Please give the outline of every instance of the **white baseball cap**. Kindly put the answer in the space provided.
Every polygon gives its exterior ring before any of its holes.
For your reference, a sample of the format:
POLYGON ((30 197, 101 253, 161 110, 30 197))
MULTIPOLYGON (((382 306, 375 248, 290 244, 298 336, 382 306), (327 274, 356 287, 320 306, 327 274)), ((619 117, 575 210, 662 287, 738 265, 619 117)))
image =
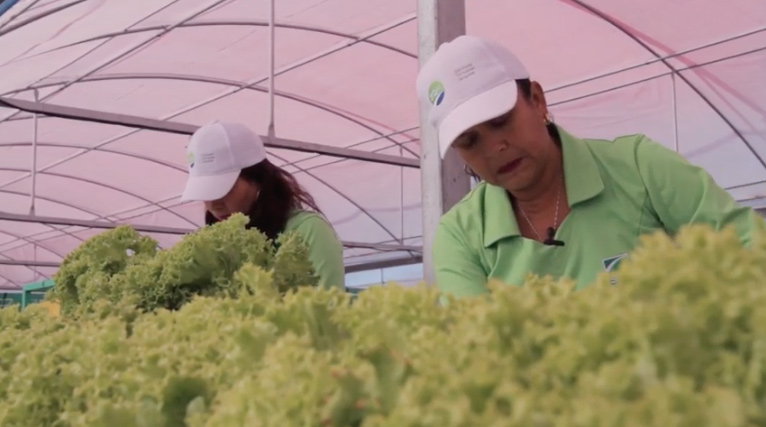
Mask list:
POLYGON ((529 74, 520 60, 510 51, 498 43, 473 36, 464 35, 441 45, 435 53, 419 71, 416 87, 421 103, 428 106, 428 120, 438 131, 440 154, 443 158, 448 149, 459 135, 471 127, 509 112, 515 106, 518 94, 516 80, 529 78, 529 74))
POLYGON ((238 123, 230 123, 219 121, 214 121, 201 127, 192 135, 187 150, 187 157, 189 165, 189 175, 181 201, 210 201, 217 200, 225 196, 233 187, 242 169, 255 165, 266 159, 266 150, 262 139, 247 127, 238 123))

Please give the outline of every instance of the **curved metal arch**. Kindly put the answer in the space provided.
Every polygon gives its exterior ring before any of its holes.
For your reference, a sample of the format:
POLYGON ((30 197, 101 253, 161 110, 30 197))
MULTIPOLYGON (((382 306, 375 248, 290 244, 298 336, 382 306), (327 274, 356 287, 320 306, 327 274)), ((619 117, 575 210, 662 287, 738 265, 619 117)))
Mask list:
MULTIPOLYGON (((58 226, 47 224, 40 224, 48 227, 51 229, 45 231, 29 234, 28 238, 34 237, 55 231, 59 232, 81 242, 85 240, 69 231, 66 226, 62 226, 59 228, 58 226)), ((38 244, 55 238, 62 237, 59 235, 51 237, 36 241, 36 243, 30 242, 28 243, 38 244)), ((16 242, 12 241, 8 244, 16 242)), ((0 231, 1 233, 5 231, 0 231)), ((64 258, 64 256, 61 257, 64 258)))
MULTIPOLYGON (((130 157, 154 163, 186 173, 185 169, 179 166, 166 162, 148 157, 99 147, 93 150, 103 152, 130 157)), ((164 210, 180 218, 190 224, 196 226, 193 222, 181 215, 169 209, 151 201, 128 191, 119 189, 93 181, 69 176, 61 176, 72 179, 79 179, 89 183, 106 187, 132 196, 149 203, 149 206, 157 206, 160 210, 164 210)), ((88 149, 89 147, 72 144, 57 144, 37 142, 35 145, 45 147, 61 147, 79 149, 88 149)), ((17 146, 32 146, 32 143, 0 143, 0 147, 17 146)), ((43 171, 37 173, 55 176, 60 175, 43 171)), ((15 169, 16 171, 29 172, 28 170, 15 169)))
POLYGON ((7 14, 11 16, 4 24, 0 24, 0 32, 4 28, 8 26, 15 20, 23 15, 29 10, 37 5, 41 0, 33 0, 28 2, 22 9, 17 12, 16 11, 20 7, 13 8, 17 4, 13 4, 10 8, 6 8, 4 12, 0 12, 0 16, 7 14), (10 13, 13 11, 15 13, 10 13))
MULTIPOLYGON (((55 199, 43 196, 36 196, 36 198, 42 200, 77 210, 92 216, 97 217, 101 217, 96 213, 88 210, 78 206, 72 205, 72 204, 55 199)), ((4 189, 0 189, 0 194, 11 194, 15 195, 28 197, 30 195, 27 193, 4 189)), ((68 232, 68 231, 51 226, 47 225, 53 231, 60 231, 83 242, 83 239, 82 239, 68 232)))
MULTIPOLYGON (((89 215, 96 216, 100 215, 96 213, 75 205, 55 199, 43 196, 36 196, 36 198, 42 200, 53 203, 57 204, 80 211, 89 215)), ((11 194, 15 195, 28 197, 30 195, 27 193, 17 191, 4 189, 0 189, 0 193, 11 194)), ((58 230, 52 226, 51 229, 58 230)))
MULTIPOLYGON (((122 218, 118 218, 117 222, 125 222, 132 219, 146 215, 147 212, 139 212, 144 209, 148 208, 152 205, 146 205, 137 207, 125 209, 108 215, 99 215, 93 220, 102 220, 110 217, 115 218, 120 215, 129 215, 122 218)), ((165 203, 180 199, 179 196, 165 197, 157 202, 160 203, 165 203)), ((184 205, 186 203, 178 201, 180 202, 171 204, 167 207, 172 208, 184 205)), ((195 224, 195 227, 199 227, 199 224, 195 224)), ((154 213, 154 210, 147 213, 154 213)))
MULTIPOLYGON (((91 150, 124 156, 140 160, 158 164, 159 165, 171 168, 186 173, 186 169, 180 166, 167 162, 149 157, 136 154, 113 150, 106 148, 98 147, 91 150)), ((90 149, 91 147, 72 144, 36 142, 37 147, 58 147, 78 149, 90 149)), ((0 147, 29 146, 34 144, 30 142, 14 142, 10 143, 0 143, 0 147)))
MULTIPOLYGON (((92 74, 112 64, 116 61, 123 59, 137 50, 149 45, 155 41, 179 26, 192 20, 227 1, 225 0, 213 0, 204 7, 188 15, 174 24, 163 27, 159 32, 148 39, 123 51, 115 57, 111 57, 83 74, 73 81, 77 81, 84 77, 92 74)), ((51 72, 36 81, 38 82, 75 63, 97 49, 107 43, 109 39, 106 42, 100 43, 95 47, 90 49, 82 55, 51 72)), ((55 95, 68 86, 71 82, 63 87, 46 95, 37 101, 43 101, 55 95)), ((18 111, 7 117, 0 119, 0 123, 17 115, 18 111)), ((138 21, 140 22, 155 14, 156 10, 138 21)), ((33 17, 29 22, 35 21, 39 17, 33 17)), ((173 3, 180 1, 176 0, 173 3)), ((166 5, 163 9, 169 5, 166 5)))
MULTIPOLYGON (((32 245, 37 246, 54 255, 63 259, 65 256, 65 254, 60 254, 53 250, 39 244, 39 242, 34 241, 30 240, 28 236, 22 236, 8 231, 4 229, 0 228, 0 234, 4 234, 13 238, 16 239, 6 243, 8 244, 14 243, 18 241, 22 241, 28 244, 32 245)), ((3 252, 13 249, 7 249, 0 252, 0 255, 3 255, 3 252)), ((54 230, 49 230, 47 232, 56 231, 54 230)))
POLYGON ((740 184, 728 187, 725 188, 726 191, 737 189, 764 184, 766 184, 766 180, 762 180, 754 182, 745 184, 740 184))
MULTIPOLYGON (((244 88, 238 88, 234 90, 226 92, 193 104, 164 117, 163 119, 169 119, 184 113, 208 104, 229 95, 237 92, 244 88)), ((344 46, 332 48, 319 53, 318 55, 313 55, 287 67, 277 73, 281 74, 343 49, 349 45, 344 46)), ((368 35, 363 37, 363 39, 368 39, 410 21, 412 18, 400 19, 368 35)), ((97 144, 94 148, 100 147, 133 134, 139 131, 135 129, 124 133, 116 137, 109 138, 97 144)), ((80 76, 76 81, 93 74, 116 60, 117 58, 113 58, 108 61, 101 64, 84 75, 80 76)), ((146 45, 149 40, 121 53, 118 59, 123 57, 146 45)), ((60 164, 84 154, 90 150, 85 150, 81 153, 78 153, 67 157, 52 165, 60 164)), ((105 43, 101 43, 96 48, 92 49, 62 67, 69 66, 105 43)), ((198 15, 193 15, 170 27, 171 29, 183 24, 198 15)), ((43 101, 60 92, 63 89, 58 89, 48 94, 39 101, 43 101)), ((14 117, 20 112, 16 112, 7 117, 0 119, 0 124, 6 120, 14 117)), ((154 40, 170 30, 165 30, 159 34, 153 36, 150 40, 154 40)), ((4 187, 18 181, 19 179, 4 183, 0 188, 4 187)), ((266 79, 261 78, 251 84, 256 84, 266 79)), ((59 68, 52 73, 62 70, 59 68)), ((209 10, 209 7, 204 10, 209 10)))
MULTIPOLYGON (((7 243, 12 243, 16 242, 20 240, 36 247, 40 248, 53 254, 63 259, 64 256, 55 252, 36 242, 31 241, 23 236, 19 236, 18 234, 10 233, 4 230, 0 230, 0 234, 4 234, 12 237, 15 239, 7 243)), ((37 274, 47 279, 49 276, 41 272, 35 267, 28 265, 19 265, 16 267, 22 267, 32 271, 37 274)), ((11 260, 14 259, 3 253, 0 253, 3 258, 11 260)), ((4 276, 0 275, 4 279, 12 283, 17 283, 4 276)))
MULTIPOLYGON (((4 234, 16 239, 6 243, 9 244, 14 243, 18 241, 22 241, 33 246, 41 248, 46 251, 50 253, 63 259, 64 255, 58 253, 40 244, 40 242, 35 242, 31 240, 27 237, 12 233, 3 229, 0 229, 0 234, 4 234)), ((42 273, 34 267, 25 265, 21 267, 24 267, 41 276, 48 278, 48 275, 42 273)), ((14 259, 9 256, 5 255, 4 253, 0 252, 0 256, 1 256, 9 260, 14 259)), ((4 276, 0 276, 12 283, 16 283, 4 276)))
MULTIPOLYGON (((35 172, 40 175, 46 175, 61 178, 69 179, 95 185, 101 187, 136 198, 147 203, 151 206, 156 206, 162 210, 166 211, 188 223, 196 227, 196 225, 183 216, 164 207, 156 204, 152 201, 139 195, 118 188, 107 184, 88 179, 60 173, 43 171, 41 172, 35 172)), ((0 171, 21 172, 29 172, 29 170, 20 168, 4 168, 0 167, 0 171)))
MULTIPOLYGON (((341 196, 367 216, 394 238, 396 237, 381 223, 349 197, 342 192, 309 171, 317 167, 305 168, 301 168, 294 163, 290 163, 280 156, 271 153, 271 155, 299 169, 298 173, 305 173, 341 196)), ((83 178, 74 177, 69 175, 54 173, 43 171, 39 171, 36 173, 78 180, 92 184, 103 186, 129 195, 140 199, 149 204, 143 207, 155 206, 161 210, 166 210, 190 224, 196 227, 197 224, 177 213, 167 208, 132 193, 90 180, 83 178)), ((172 167, 185 172, 183 168, 163 162, 158 160, 145 157, 102 148, 97 148, 92 151, 100 151, 123 155, 157 163, 166 166, 172 167)), ((45 147, 62 147, 80 149, 84 149, 89 148, 70 144, 60 144, 44 143, 38 142, 37 145, 45 147)), ((0 143, 0 147, 13 146, 31 146, 31 143, 0 143)), ((17 168, 0 168, 0 170, 19 172, 29 172, 28 170, 17 168)), ((343 160, 341 160, 319 166, 326 166, 337 163, 343 160)), ((100 214, 95 216, 102 217, 100 214)))
MULTIPOLYGON (((1 274, 0 273, 0 278, 4 279, 7 283, 12 285, 18 287, 18 291, 22 289, 22 286, 18 283, 12 280, 6 276, 1 274)), ((43 277, 47 277, 38 272, 35 273, 42 275, 43 277)), ((9 259, 11 259, 8 257, 4 257, 9 259)), ((2 288, 0 288, 0 289, 4 289, 2 288)))
MULTIPOLYGON (((362 212, 375 223, 380 226, 383 231, 394 239, 397 237, 389 230, 378 220, 371 214, 364 209, 357 203, 344 193, 320 178, 311 172, 307 171, 299 166, 294 166, 301 172, 305 173, 319 182, 323 185, 335 192, 351 204, 362 212)), ((272 157, 273 156, 287 163, 286 159, 272 153, 272 157)))
POLYGON ((566 3, 573 3, 588 11, 612 26, 634 41, 666 66, 672 73, 676 75, 686 83, 730 128, 740 139, 766 170, 766 162, 752 145, 728 118, 713 104, 711 100, 702 93, 700 89, 689 81, 689 79, 675 69, 672 64, 650 46, 638 37, 629 31, 607 14, 596 8, 585 3, 581 0, 559 0, 566 3))
POLYGON ((7 287, 0 287, 0 289, 7 290, 5 291, 16 290, 22 290, 22 287, 16 282, 3 275, 0 275, 0 278, 4 279, 6 281, 7 287))
POLYGON ((9 25, 4 28, 1 32, 0 30, 0 36, 2 36, 20 28, 28 24, 51 15, 59 12, 68 8, 84 2, 85 0, 76 0, 71 3, 59 6, 45 11, 37 15, 31 17, 14 25, 10 25, 10 22, 8 22, 9 25))
MULTIPOLYGON (((759 33, 766 32, 766 26, 743 33, 721 39, 715 41, 665 55, 652 60, 646 61, 615 70, 606 72, 550 88, 546 89, 546 93, 553 92, 612 76, 659 62, 664 59, 671 59, 712 47, 727 43, 751 36, 759 33)), ((676 69, 677 72, 695 68, 719 61, 723 59, 729 59, 740 55, 736 54, 717 59, 692 65, 682 68, 676 69)), ((673 74, 672 71, 667 74, 673 74)))
MULTIPOLYGON (((34 233, 26 237, 34 237, 54 231, 60 232, 82 242, 84 239, 70 232, 64 227, 60 228, 52 225, 41 224, 51 229, 38 233, 34 233)), ((103 216, 76 206, 63 202, 43 196, 36 195, 36 199, 44 200, 53 203, 58 204, 81 211, 101 219, 103 216)), ((10 190, 0 190, 0 193, 4 193, 25 196, 29 196, 29 194, 10 190)), ((11 235, 9 232, 5 234, 11 235)), ((12 244, 13 242, 7 242, 12 244)), ((44 241, 49 239, 45 239, 44 241)))
MULTIPOLYGON (((120 221, 125 221, 147 214, 143 213, 125 217, 120 219, 120 221)), ((392 240, 387 240, 378 243, 399 242, 400 240, 392 236, 392 240)), ((402 251, 408 253, 416 257, 418 256, 418 252, 408 251, 402 251)), ((409 240, 419 238, 423 236, 411 236, 404 239, 409 240)), ((365 210, 359 208, 360 212, 364 215, 370 216, 365 210)), ((326 185, 331 188, 328 184, 317 178, 318 181, 324 185, 326 185)), ((177 203, 170 206, 170 207, 174 207, 179 206, 183 203, 177 203)), ((174 198, 169 198, 163 201, 169 201, 174 198)), ((381 226, 385 232, 387 228, 381 226)), ((380 225, 374 218, 371 219, 380 225)), ((386 234, 392 235, 390 232, 386 234)), ((355 203, 354 205, 358 207, 355 203)), ((350 247, 346 249, 351 249, 350 247)))
MULTIPOLYGON (((385 43, 367 39, 355 35, 318 27, 296 24, 276 23, 273 25, 277 28, 293 30, 313 32, 340 37, 356 41, 362 43, 366 43, 392 51, 417 60, 417 55, 391 45, 385 43)), ((41 52, 32 57, 48 53, 86 43, 127 35, 153 31, 160 31, 168 29, 166 25, 155 25, 152 26, 130 29, 123 31, 104 34, 75 42, 41 52)), ((269 27, 268 21, 254 20, 225 20, 222 21, 187 22, 176 26, 176 28, 188 28, 218 26, 240 26, 269 27)), ((413 17, 407 22, 417 19, 413 17)))
MULTIPOLYGON (((26 237, 36 237, 42 234, 48 233, 52 231, 59 231, 80 241, 84 241, 85 240, 67 230, 71 228, 78 228, 75 226, 62 226, 46 225, 53 230, 48 230, 37 233, 33 233, 26 237)), ((132 208, 116 212, 108 216, 98 214, 93 220, 100 220, 105 219, 110 216, 121 215, 133 211, 139 211, 154 205, 144 205, 137 208, 132 208)), ((120 222, 125 222, 131 219, 145 215, 147 213, 141 213, 139 214, 133 214, 127 217, 119 219, 120 222)), ((178 198, 174 196, 174 197, 165 198, 157 202, 159 203, 164 203, 178 198)), ((182 203, 170 205, 169 208, 177 207, 182 205, 182 203)), ((55 237, 40 240, 41 243, 55 237)), ((158 212, 157 210, 153 210, 148 213, 158 212)))
MULTIPOLYGON (((248 86, 247 82, 195 75, 184 75, 168 73, 137 73, 135 74, 101 74, 88 76, 81 79, 74 84, 89 82, 117 80, 163 80, 186 81, 214 84, 231 87, 243 87, 247 90, 251 90, 267 94, 268 89, 257 86, 248 86)), ((403 145, 407 142, 400 142, 367 124, 346 114, 323 105, 314 100, 279 90, 275 90, 275 95, 283 98, 292 100, 324 111, 358 125, 386 139, 416 157, 419 155, 403 145)), ((49 82, 41 84, 34 85, 29 88, 18 89, 4 93, 2 96, 6 96, 24 92, 30 90, 47 88, 66 84, 66 82, 49 82)), ((353 145, 345 148, 356 146, 353 145)))

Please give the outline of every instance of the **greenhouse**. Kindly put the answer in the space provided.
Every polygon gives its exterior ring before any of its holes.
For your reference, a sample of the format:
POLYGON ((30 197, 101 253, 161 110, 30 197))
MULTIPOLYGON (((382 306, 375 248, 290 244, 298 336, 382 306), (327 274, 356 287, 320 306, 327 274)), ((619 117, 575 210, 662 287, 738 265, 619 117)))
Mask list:
POLYGON ((312 193, 343 241, 348 286, 362 286, 391 280, 408 283, 430 278, 430 243, 439 216, 467 192, 471 184, 457 158, 438 159, 434 129, 423 126, 414 89, 418 67, 440 44, 464 33, 491 38, 514 51, 544 88, 556 122, 580 137, 608 138, 642 132, 704 168, 740 202, 760 209, 766 206, 766 4, 759 0, 618 2, 602 0, 362 0, 212 0, 2 0, 0 8, 0 288, 10 292, 50 279, 65 255, 88 238, 117 224, 130 224, 167 247, 202 224, 203 210, 199 204, 179 202, 187 172, 184 148, 195 129, 214 119, 240 121, 268 139, 270 160, 293 174, 312 193))
POLYGON ((518 427, 741 427, 766 426, 766 150, 766 3, 762 0, 405 0, 0 0, 0 424, 4 427, 518 427))

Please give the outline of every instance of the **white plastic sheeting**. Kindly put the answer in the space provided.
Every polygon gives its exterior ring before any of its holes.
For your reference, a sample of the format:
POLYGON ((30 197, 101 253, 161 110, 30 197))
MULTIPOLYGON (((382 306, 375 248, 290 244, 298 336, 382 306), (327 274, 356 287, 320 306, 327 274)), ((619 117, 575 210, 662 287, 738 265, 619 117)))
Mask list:
MULTIPOLYGON (((741 201, 764 196, 766 183, 766 3, 762 0, 631 0, 466 0, 467 33, 493 38, 514 49, 545 89, 556 121, 578 136, 610 138, 625 133, 645 133, 703 166, 741 201)), ((216 118, 242 121, 266 135, 269 115, 268 78, 268 0, 21 0, 0 17, 0 97, 53 104, 199 125, 216 118)), ((275 124, 277 137, 418 159, 418 111, 414 85, 417 68, 416 0, 276 0, 275 124)), ((178 203, 185 178, 186 136, 41 115, 36 119, 28 113, 0 106, 0 213, 29 216, 34 192, 34 215, 81 220, 97 220, 193 229, 202 223, 201 205, 178 203)), ((345 242, 422 246, 419 170, 273 148, 271 159, 294 174, 312 193, 345 242)), ((55 262, 98 229, 0 220, 0 287, 12 288, 50 276, 56 268, 39 266, 55 262)), ((347 248, 348 265, 411 257, 417 253, 377 249, 347 248)), ((176 242, 178 234, 151 234, 165 246, 176 242)))

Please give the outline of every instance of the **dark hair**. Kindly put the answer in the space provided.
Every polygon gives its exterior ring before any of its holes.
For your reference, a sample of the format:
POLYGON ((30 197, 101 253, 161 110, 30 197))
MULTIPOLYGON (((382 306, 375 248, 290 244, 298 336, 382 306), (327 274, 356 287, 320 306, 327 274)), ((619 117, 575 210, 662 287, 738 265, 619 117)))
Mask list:
MULTIPOLYGON (((255 227, 271 239, 275 239, 279 234, 283 232, 289 218, 293 211, 301 209, 309 209, 321 214, 321 210, 317 206, 313 198, 297 181, 291 174, 276 166, 266 160, 241 170, 240 177, 248 181, 259 185, 260 189, 256 202, 246 214, 251 218, 247 228, 255 227)), ((210 225, 219 221, 206 209, 205 216, 205 224, 210 225)))
MULTIPOLYGON (((518 89, 526 100, 530 100, 532 96, 532 81, 529 79, 518 79, 516 82, 518 89)), ((546 127, 549 134, 557 146, 561 148, 561 138, 557 127, 552 120, 546 127)), ((467 166, 469 165, 465 165, 466 174, 467 173, 474 178, 479 179, 481 178, 467 166)))
MULTIPOLYGON (((525 99, 530 100, 532 96, 532 83, 530 79, 519 79, 521 80, 516 80, 517 86, 522 95, 525 99)), ((551 123, 547 124, 547 130, 556 145, 559 146, 561 145, 561 138, 557 127, 552 120, 551 123)))

